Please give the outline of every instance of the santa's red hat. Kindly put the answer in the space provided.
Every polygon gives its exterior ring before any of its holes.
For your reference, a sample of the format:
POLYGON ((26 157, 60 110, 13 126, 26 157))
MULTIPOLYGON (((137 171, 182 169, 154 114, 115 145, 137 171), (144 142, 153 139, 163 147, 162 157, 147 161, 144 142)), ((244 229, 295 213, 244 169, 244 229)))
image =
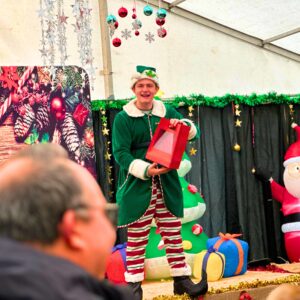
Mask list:
POLYGON ((284 162, 283 164, 285 168, 288 164, 296 162, 300 162, 300 126, 297 125, 293 127, 296 131, 297 135, 297 141, 294 143, 290 145, 285 154, 284 158, 284 162))

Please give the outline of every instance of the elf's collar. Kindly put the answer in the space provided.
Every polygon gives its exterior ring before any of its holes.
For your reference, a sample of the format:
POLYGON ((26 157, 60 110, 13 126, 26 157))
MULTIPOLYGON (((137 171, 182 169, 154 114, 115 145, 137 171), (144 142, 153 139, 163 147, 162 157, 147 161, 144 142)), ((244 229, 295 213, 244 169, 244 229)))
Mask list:
MULTIPOLYGON (((135 106, 136 99, 133 99, 135 100, 132 100, 127 104, 123 106, 123 110, 131 117, 140 117, 144 116, 144 113, 135 106)), ((153 106, 151 114, 160 117, 164 117, 166 114, 166 109, 162 101, 157 100, 153 100, 153 106)))

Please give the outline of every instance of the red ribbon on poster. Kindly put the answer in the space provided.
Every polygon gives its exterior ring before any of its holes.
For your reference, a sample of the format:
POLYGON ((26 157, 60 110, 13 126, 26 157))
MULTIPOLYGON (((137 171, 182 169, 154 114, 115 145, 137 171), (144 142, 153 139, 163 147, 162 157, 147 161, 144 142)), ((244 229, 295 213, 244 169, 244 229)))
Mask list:
POLYGON ((162 117, 156 129, 146 154, 146 159, 157 163, 163 166, 173 169, 178 169, 187 143, 190 127, 181 122, 177 124, 175 128, 170 128, 170 120, 162 117))

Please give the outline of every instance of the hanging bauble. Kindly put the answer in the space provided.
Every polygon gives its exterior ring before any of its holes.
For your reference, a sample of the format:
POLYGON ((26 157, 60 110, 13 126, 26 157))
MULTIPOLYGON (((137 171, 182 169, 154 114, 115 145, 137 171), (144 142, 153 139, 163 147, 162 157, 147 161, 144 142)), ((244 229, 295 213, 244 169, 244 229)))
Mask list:
POLYGON ((162 28, 159 28, 157 32, 159 37, 164 38, 167 34, 167 32, 165 28, 161 27, 162 28))
POLYGON ((140 33, 137 29, 135 32, 136 37, 137 35, 138 37, 140 33))
POLYGON ((241 149, 240 145, 236 143, 233 147, 233 150, 237 152, 239 152, 241 149))
POLYGON ((12 101, 14 104, 18 104, 20 100, 21 99, 19 94, 15 93, 13 93, 12 97, 12 101))
POLYGON ((121 45, 121 39, 117 38, 114 38, 112 41, 113 46, 118 47, 121 45))
POLYGON ((128 12, 128 11, 125 7, 121 7, 120 9, 119 7, 118 13, 121 18, 123 18, 127 16, 128 12))
POLYGON ((119 25, 118 21, 117 21, 113 23, 115 29, 117 29, 119 25))
POLYGON ((158 9, 157 13, 157 17, 161 19, 165 18, 167 14, 167 11, 165 9, 161 8, 159 9, 158 9))
POLYGON ((106 22, 109 24, 115 23, 117 20, 117 18, 113 15, 108 15, 106 19, 106 22))
POLYGON ((165 24, 165 18, 159 19, 161 18, 156 18, 156 24, 160 26, 161 26, 165 24))
POLYGON ((55 113, 55 116, 56 120, 60 121, 64 120, 65 116, 65 112, 66 114, 65 110, 61 110, 63 111, 59 111, 55 113))
POLYGON ((57 97, 56 97, 52 99, 50 103, 50 110, 53 111, 60 111, 62 110, 64 105, 63 104, 63 100, 61 98, 57 97))
POLYGON ((139 30, 142 26, 142 22, 141 21, 137 19, 138 20, 135 20, 133 24, 133 28, 136 30, 139 30))
POLYGON ((137 16, 134 12, 132 15, 132 19, 136 19, 137 17, 137 16))
POLYGON ((153 12, 153 8, 149 5, 147 5, 145 6, 143 11, 146 16, 148 16, 152 15, 153 12))

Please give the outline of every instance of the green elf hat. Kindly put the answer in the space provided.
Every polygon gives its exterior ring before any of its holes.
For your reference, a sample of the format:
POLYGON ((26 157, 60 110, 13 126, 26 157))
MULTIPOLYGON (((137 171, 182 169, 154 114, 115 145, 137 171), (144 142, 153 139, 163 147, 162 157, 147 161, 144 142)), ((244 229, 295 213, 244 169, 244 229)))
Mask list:
POLYGON ((138 65, 136 68, 136 73, 132 76, 131 81, 131 88, 133 88, 138 81, 143 79, 147 79, 152 80, 159 88, 159 82, 158 77, 156 73, 156 69, 152 67, 138 65))

